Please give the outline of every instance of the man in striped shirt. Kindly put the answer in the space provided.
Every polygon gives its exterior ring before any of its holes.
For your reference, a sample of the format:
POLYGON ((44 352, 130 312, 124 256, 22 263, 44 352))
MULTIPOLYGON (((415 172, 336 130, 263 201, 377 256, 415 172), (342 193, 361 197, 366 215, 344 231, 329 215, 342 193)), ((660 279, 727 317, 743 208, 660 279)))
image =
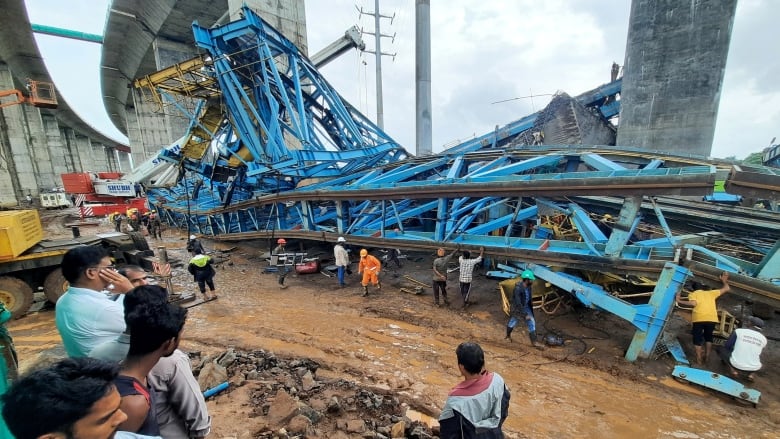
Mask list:
POLYGON ((468 298, 469 299, 471 284, 473 277, 474 266, 482 261, 484 252, 484 248, 480 246, 480 252, 478 257, 472 259, 469 251, 464 251, 462 255, 459 258, 459 265, 460 263, 459 272, 460 291, 463 301, 463 308, 466 308, 469 304, 468 298))

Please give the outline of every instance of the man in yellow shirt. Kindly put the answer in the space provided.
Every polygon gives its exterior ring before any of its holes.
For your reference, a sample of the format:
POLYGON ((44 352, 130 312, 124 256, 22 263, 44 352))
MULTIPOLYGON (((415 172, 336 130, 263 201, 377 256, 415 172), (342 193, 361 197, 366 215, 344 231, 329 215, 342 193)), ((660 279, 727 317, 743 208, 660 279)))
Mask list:
POLYGON ((718 321, 716 299, 731 290, 727 280, 729 276, 727 272, 723 272, 720 277, 723 286, 717 290, 698 290, 691 292, 688 296, 688 300, 681 300, 681 292, 677 292, 677 302, 682 305, 693 306, 692 315, 692 319, 693 327, 692 332, 697 364, 700 365, 707 362, 712 350, 713 334, 714 329, 718 321))

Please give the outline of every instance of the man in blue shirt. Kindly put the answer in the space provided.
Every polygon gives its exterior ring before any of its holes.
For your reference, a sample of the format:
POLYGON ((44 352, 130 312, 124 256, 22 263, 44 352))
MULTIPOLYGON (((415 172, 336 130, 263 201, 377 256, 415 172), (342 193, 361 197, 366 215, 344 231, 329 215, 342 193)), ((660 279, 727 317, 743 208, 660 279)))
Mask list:
POLYGON ((86 357, 97 346, 114 339, 125 330, 123 307, 121 303, 110 299, 104 292, 108 290, 122 295, 133 288, 132 283, 114 269, 110 258, 102 248, 94 246, 79 246, 71 249, 64 255, 61 267, 63 275, 70 285, 65 294, 58 300, 55 312, 55 321, 66 351, 69 357, 86 357))

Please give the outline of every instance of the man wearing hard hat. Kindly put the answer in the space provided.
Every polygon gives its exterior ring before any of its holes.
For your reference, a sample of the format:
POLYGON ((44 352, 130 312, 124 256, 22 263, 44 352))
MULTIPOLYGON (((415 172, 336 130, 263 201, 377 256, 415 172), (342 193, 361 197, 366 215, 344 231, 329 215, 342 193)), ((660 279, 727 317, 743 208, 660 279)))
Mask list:
POLYGON ((334 252, 335 264, 337 267, 337 276, 340 288, 344 288, 346 284, 344 279, 346 270, 349 264, 349 255, 347 251, 344 246, 346 242, 346 238, 339 236, 336 244, 334 247, 334 252))
MULTIPOLYGON (((288 272, 288 265, 284 263, 280 263, 278 273, 278 283, 281 290, 287 288, 287 285, 284 284, 285 279, 288 272)), ((279 238, 277 241, 277 245, 272 252, 272 255, 280 255, 280 261, 285 257, 286 251, 285 246, 287 241, 283 238, 279 238)))
POLYGON ((358 269, 358 274, 363 274, 362 280, 362 284, 364 291, 362 295, 364 297, 368 295, 368 285, 370 283, 377 287, 377 291, 381 289, 381 284, 379 281, 378 276, 381 270, 381 262, 376 257, 369 255, 367 249, 360 249, 360 261, 358 269))
POLYGON ((189 253, 194 256, 199 249, 201 254, 205 254, 205 251, 202 245, 194 234, 190 235, 186 248, 189 253))

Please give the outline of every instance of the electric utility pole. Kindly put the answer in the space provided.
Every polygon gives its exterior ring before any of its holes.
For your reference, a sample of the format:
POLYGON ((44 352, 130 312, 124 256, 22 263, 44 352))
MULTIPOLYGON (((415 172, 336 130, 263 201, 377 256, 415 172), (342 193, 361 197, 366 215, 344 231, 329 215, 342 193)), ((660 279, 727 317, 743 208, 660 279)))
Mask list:
POLYGON ((361 30, 363 34, 373 35, 375 39, 375 51, 365 50, 365 52, 375 54, 376 62, 376 86, 377 124, 379 128, 384 129, 383 116, 383 101, 381 63, 381 57, 382 55, 395 57, 396 53, 385 53, 381 51, 381 37, 389 37, 393 42, 396 35, 382 34, 380 27, 380 19, 385 18, 390 19, 390 24, 392 24, 395 14, 391 16, 383 15, 379 12, 379 0, 375 0, 375 8, 373 12, 364 12, 361 7, 358 10, 360 15, 370 15, 374 17, 375 26, 374 33, 361 30))

